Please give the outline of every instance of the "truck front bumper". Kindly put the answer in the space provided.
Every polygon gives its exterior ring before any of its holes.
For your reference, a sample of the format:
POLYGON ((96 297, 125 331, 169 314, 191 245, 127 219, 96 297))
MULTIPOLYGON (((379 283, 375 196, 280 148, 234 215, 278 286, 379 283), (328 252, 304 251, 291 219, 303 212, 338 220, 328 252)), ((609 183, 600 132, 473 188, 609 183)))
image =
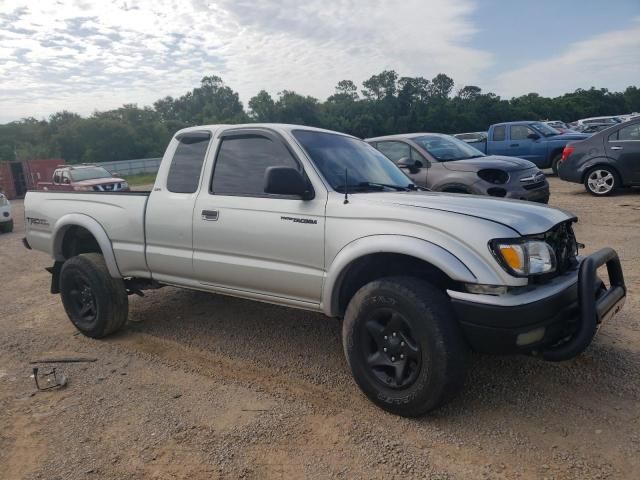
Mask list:
POLYGON ((477 351, 496 353, 536 353, 548 360, 558 361, 576 357, 589 346, 600 324, 619 312, 625 301, 626 289, 618 256, 614 250, 605 248, 582 260, 578 268, 558 277, 547 284, 534 286, 519 292, 496 296, 472 294, 454 291, 448 291, 454 309, 468 343, 477 351), (610 286, 607 290, 596 274, 597 267, 607 265, 610 286))

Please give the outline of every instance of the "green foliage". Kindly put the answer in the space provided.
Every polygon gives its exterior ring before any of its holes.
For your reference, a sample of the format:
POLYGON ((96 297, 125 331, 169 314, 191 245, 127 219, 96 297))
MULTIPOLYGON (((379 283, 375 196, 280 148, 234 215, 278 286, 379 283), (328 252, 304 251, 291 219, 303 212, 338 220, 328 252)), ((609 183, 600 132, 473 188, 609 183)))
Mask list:
POLYGON ((479 86, 461 86, 454 95, 454 80, 443 73, 430 80, 420 77, 400 77, 394 70, 386 70, 363 81, 360 97, 357 84, 350 80, 342 80, 335 86, 335 92, 325 102, 284 89, 275 99, 264 89, 248 101, 248 112, 244 108, 237 93, 215 75, 204 77, 198 87, 177 98, 167 97, 157 100, 152 107, 141 108, 134 104, 124 105, 118 109, 95 113, 87 118, 68 111, 57 112, 45 120, 27 118, 0 126, 0 161, 5 160, 59 157, 70 163, 110 161, 161 156, 168 141, 176 130, 189 126, 202 124, 260 122, 279 122, 317 126, 365 137, 402 132, 423 131, 450 133, 485 130, 493 123, 504 121, 549 119, 569 121, 588 116, 613 115, 640 111, 640 88, 631 85, 623 92, 610 92, 606 89, 580 89, 555 98, 543 97, 534 92, 507 101, 492 93, 483 93, 479 86))

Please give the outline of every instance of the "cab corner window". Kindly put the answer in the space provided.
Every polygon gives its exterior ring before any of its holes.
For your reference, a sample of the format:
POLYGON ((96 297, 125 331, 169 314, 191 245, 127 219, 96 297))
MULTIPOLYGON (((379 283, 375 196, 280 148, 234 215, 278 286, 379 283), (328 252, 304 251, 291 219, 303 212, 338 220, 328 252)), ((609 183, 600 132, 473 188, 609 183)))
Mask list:
POLYGON ((179 143, 172 159, 167 179, 167 189, 172 192, 177 193, 193 193, 197 191, 201 173, 202 167, 210 139, 210 134, 198 132, 197 136, 186 134, 179 139, 179 143))
POLYGON ((640 124, 636 124, 621 128, 618 132, 618 140, 623 141, 640 141, 640 124))
POLYGON ((284 145, 275 139, 268 138, 260 135, 249 134, 242 136, 223 138, 216 157, 211 188, 211 193, 221 195, 269 196, 264 192, 266 168, 276 166, 291 167, 300 171, 300 167, 284 145))

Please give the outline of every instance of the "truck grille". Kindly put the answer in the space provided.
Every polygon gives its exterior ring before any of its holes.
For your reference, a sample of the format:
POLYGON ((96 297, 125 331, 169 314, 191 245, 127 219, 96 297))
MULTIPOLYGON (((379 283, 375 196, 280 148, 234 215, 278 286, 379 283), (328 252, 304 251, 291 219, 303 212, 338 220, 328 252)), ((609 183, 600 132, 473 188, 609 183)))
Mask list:
POLYGON ((577 263, 578 245, 572 227, 572 222, 568 221, 558 225, 545 234, 545 240, 551 245, 555 252, 557 261, 557 266, 556 275, 561 274, 576 267, 577 263))

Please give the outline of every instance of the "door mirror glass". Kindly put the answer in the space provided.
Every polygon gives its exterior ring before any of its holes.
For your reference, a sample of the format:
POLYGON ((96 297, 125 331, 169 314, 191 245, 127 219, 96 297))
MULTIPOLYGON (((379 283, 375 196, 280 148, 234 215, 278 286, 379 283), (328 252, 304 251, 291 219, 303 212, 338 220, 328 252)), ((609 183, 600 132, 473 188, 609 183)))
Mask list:
POLYGON ((290 167, 274 166, 266 168, 265 175, 265 179, 264 192, 268 194, 298 196, 305 200, 310 199, 310 190, 307 182, 301 173, 297 169, 290 167))
POLYGON ((408 157, 404 157, 399 159, 397 163, 398 167, 402 169, 408 169, 410 173, 418 173, 423 166, 422 162, 418 160, 414 160, 408 157))

